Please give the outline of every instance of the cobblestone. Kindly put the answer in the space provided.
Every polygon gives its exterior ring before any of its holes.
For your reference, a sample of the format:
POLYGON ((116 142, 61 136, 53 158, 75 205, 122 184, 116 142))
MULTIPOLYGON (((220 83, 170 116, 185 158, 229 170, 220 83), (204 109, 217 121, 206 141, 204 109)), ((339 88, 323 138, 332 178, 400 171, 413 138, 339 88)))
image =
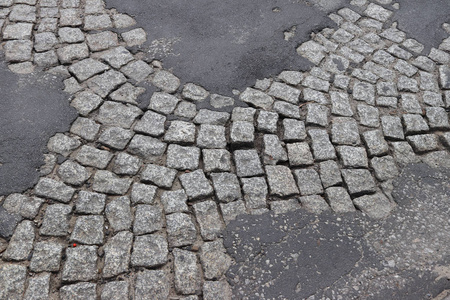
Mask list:
POLYGON ((149 235, 145 235, 136 237, 133 246, 133 251, 131 257, 131 265, 138 267, 155 267, 163 265, 167 262, 168 258, 168 248, 166 239, 164 236, 157 234, 153 234, 149 235))
POLYGON ((180 247, 188 245, 192 245, 197 239, 197 231, 195 226, 191 218, 188 214, 182 213, 175 213, 166 216, 167 231, 168 235, 168 239, 169 247, 180 247))
POLYGON ((290 169, 284 166, 265 166, 266 170, 267 178, 270 190, 270 194, 273 195, 283 197, 294 195, 299 193, 299 191, 292 174, 290 171, 290 169))

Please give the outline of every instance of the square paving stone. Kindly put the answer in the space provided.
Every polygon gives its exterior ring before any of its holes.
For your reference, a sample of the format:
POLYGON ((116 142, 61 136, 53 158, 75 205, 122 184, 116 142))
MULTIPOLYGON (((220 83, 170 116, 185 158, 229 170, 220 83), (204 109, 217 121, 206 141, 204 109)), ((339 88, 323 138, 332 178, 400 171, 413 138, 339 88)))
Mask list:
POLYGON ((370 131, 367 131, 363 133, 363 138, 367 148, 367 150, 370 156, 382 155, 387 153, 389 149, 389 147, 383 136, 383 133, 379 130, 374 130, 370 131))
POLYGON ((197 169, 199 165, 200 153, 200 148, 194 147, 185 147, 174 144, 169 144, 167 154, 167 159, 166 163, 167 167, 176 169, 181 170, 193 170, 197 169))
POLYGON ((139 156, 144 159, 152 160, 156 157, 163 155, 166 149, 167 144, 160 141, 159 139, 142 135, 135 135, 128 146, 127 150, 131 153, 139 156))
POLYGON ((263 136, 264 152, 264 163, 267 164, 276 164, 280 161, 287 161, 288 157, 287 158, 287 153, 279 139, 277 135, 273 134, 266 134, 263 136))
POLYGON ((323 212, 324 211, 330 210, 330 208, 327 203, 323 198, 322 196, 316 195, 311 195, 309 196, 304 196, 299 198, 299 200, 303 208, 307 210, 309 212, 315 214, 319 214, 323 212))
POLYGON ((164 136, 164 141, 168 142, 172 142, 186 144, 195 143, 195 138, 196 128, 194 124, 188 122, 180 121, 172 121, 167 131, 164 136))
POLYGON ((197 139, 197 146, 201 148, 226 148, 227 142, 225 132, 225 128, 224 126, 205 124, 201 124, 197 139))
MULTIPOLYGON (((145 62, 141 60, 137 60, 127 64, 126 66, 122 67, 120 71, 122 72, 128 77, 136 81, 136 82, 140 82, 146 79, 149 75, 153 73, 154 69, 145 62)), ((171 112, 168 113, 172 112, 175 107, 176 106, 174 106, 171 112)))
POLYGON ((318 194, 323 194, 323 189, 321 181, 319 175, 315 170, 311 169, 302 169, 300 170, 295 170, 294 172, 300 192, 301 195, 304 196, 318 194))
POLYGON ((422 114, 422 109, 420 104, 415 94, 402 94, 401 97, 401 104, 403 109, 408 113, 418 114, 422 114))
POLYGON ((10 260, 21 261, 26 260, 30 254, 33 248, 33 244, 35 237, 35 228, 33 222, 28 220, 24 220, 17 226, 9 242, 8 246, 4 252, 2 257, 6 260, 10 260))
POLYGON ((180 181, 190 200, 207 197, 212 195, 214 191, 210 183, 202 170, 197 170, 192 172, 183 174, 179 176, 180 181))
POLYGON ((331 130, 332 138, 332 142, 336 144, 347 145, 360 145, 360 137, 359 132, 358 125, 355 119, 351 118, 343 117, 337 117, 332 120, 332 126, 331 130))
POLYGON ((344 213, 351 212, 355 211, 355 208, 349 195, 345 188, 341 187, 330 187, 325 190, 326 196, 331 207, 334 212, 339 213, 344 213))
POLYGON ((264 111, 265 110, 261 110, 258 115, 257 122, 257 129, 260 131, 264 132, 275 133, 277 130, 277 123, 279 119, 279 115, 277 113, 264 111))
POLYGON ((346 167, 354 168, 361 167, 368 167, 368 163, 367 154, 365 148, 361 147, 341 146, 340 146, 336 148, 341 159, 343 166, 346 167))
POLYGON ((241 190, 238 179, 236 175, 232 173, 212 173, 210 176, 212 180, 215 191, 216 196, 219 201, 224 202, 230 202, 242 198, 241 190))
POLYGON ((274 105, 273 106, 273 110, 277 113, 287 118, 292 118, 299 119, 301 118, 299 106, 282 101, 276 101, 274 105))
POLYGON ((266 166, 266 173, 271 195, 283 197, 299 194, 299 191, 292 174, 289 168, 285 166, 266 166))
POLYGON ((107 218, 110 225, 114 232, 125 230, 129 230, 133 221, 130 206, 130 200, 128 196, 124 196, 114 199, 108 203, 105 210, 105 214, 107 218))
POLYGON ((125 281, 112 281, 114 282, 109 282, 104 285, 103 288, 101 296, 101 300, 125 300, 129 299, 129 283, 125 281))
POLYGON ((168 241, 170 247, 180 247, 184 246, 191 245, 196 241, 197 237, 197 231, 195 225, 191 219, 190 215, 183 213, 172 213, 174 214, 167 215, 166 218, 168 241))
POLYGON ((416 163, 420 162, 420 158, 416 156, 412 148, 408 143, 409 142, 393 142, 392 145, 396 162, 404 165, 412 163, 416 163))
POLYGON ((147 205, 137 205, 135 213, 133 228, 133 232, 135 235, 139 235, 143 234, 150 233, 160 230, 163 226, 163 218, 162 220, 163 213, 161 207, 157 206, 147 205))
POLYGON ((97 285, 92 283, 88 283, 82 282, 84 283, 79 283, 65 286, 61 287, 60 292, 60 299, 63 300, 81 299, 86 300, 93 300, 97 299, 96 289, 97 285))
POLYGON ((389 139, 400 140, 398 139, 403 140, 404 138, 403 128, 401 122, 400 118, 395 116, 383 116, 382 115, 381 120, 384 136, 389 139))
POLYGON ((80 151, 76 154, 75 159, 83 165, 87 166, 91 166, 100 169, 104 169, 109 163, 113 156, 109 151, 100 150, 90 146, 85 145, 81 147, 80 151))
POLYGON ((324 161, 319 164, 319 171, 321 180, 324 187, 327 188, 331 186, 337 185, 342 183, 342 179, 340 169, 338 165, 335 161, 331 160, 327 160, 329 161, 324 161))
POLYGON ((436 107, 443 107, 444 105, 443 98, 442 100, 442 95, 439 93, 427 91, 426 90, 423 94, 423 100, 425 104, 436 107))
POLYGON ((80 115, 85 116, 86 116, 98 107, 103 102, 102 98, 88 90, 76 94, 75 98, 71 101, 71 106, 76 108, 80 115))
POLYGON ((390 203, 389 199, 382 193, 378 192, 378 193, 371 195, 365 195, 355 199, 353 201, 356 207, 357 207, 364 212, 370 217, 374 219, 381 219, 385 218, 390 214, 394 207, 394 205, 390 203))
POLYGON ((131 257, 131 265, 137 267, 157 267, 165 264, 168 260, 168 247, 166 238, 162 235, 158 234, 152 234, 150 235, 136 236, 133 246, 133 251, 131 257))
POLYGON ((435 129, 449 129, 450 125, 449 121, 448 114, 444 108, 438 107, 427 107, 426 110, 426 117, 427 117, 430 128, 435 129))
POLYGON ((165 131, 164 126, 166 119, 166 117, 160 114, 151 111, 147 111, 142 117, 136 124, 134 128, 136 132, 142 133, 157 137, 158 136, 162 135, 165 131))
POLYGON ((193 103, 192 103, 185 101, 181 101, 176 108, 174 112, 175 115, 189 119, 194 119, 192 118, 196 117, 197 113, 196 105, 193 103))
MULTIPOLYGON (((125 129, 118 127, 110 127, 103 131, 99 137, 98 141, 103 144, 114 149, 123 150, 129 142, 133 136, 134 132, 130 130, 125 129)), ((85 147, 91 147, 89 146, 82 146, 85 147)), ((94 149, 93 147, 88 149, 94 149)))
POLYGON ((222 298, 223 299, 232 299, 232 290, 230 286, 226 280, 223 280, 219 281, 206 281, 203 285, 203 294, 204 300, 210 300, 222 298))
POLYGON ((108 194, 117 195, 124 195, 128 191, 132 181, 132 179, 126 178, 121 178, 112 173, 108 171, 103 170, 99 170, 94 174, 93 190, 97 192, 108 194))
POLYGON ((373 127, 375 128, 380 126, 379 114, 379 110, 375 107, 363 104, 361 104, 357 106, 357 110, 359 118, 360 124, 369 127, 373 127))
POLYGON ((201 247, 201 252, 200 259, 201 263, 204 273, 205 278, 213 280, 221 278, 221 277, 228 269, 231 266, 232 262, 231 258, 227 255, 226 250, 221 239, 212 242, 208 242, 204 243, 201 247))
POLYGON ((244 202, 241 200, 237 201, 236 201, 228 203, 219 203, 220 207, 225 223, 228 224, 232 221, 236 219, 239 215, 243 215, 246 214, 246 210, 244 202))
POLYGON ((152 96, 150 100, 150 103, 148 108, 160 113, 165 114, 171 114, 175 109, 175 108, 180 100, 176 97, 167 93, 157 92, 152 94, 152 96))
POLYGON ((184 190, 180 189, 182 190, 170 191, 164 191, 161 196, 161 201, 164 207, 165 214, 169 214, 179 212, 188 212, 189 210, 187 204, 188 197, 187 196, 184 190))
POLYGON ((353 89, 353 94, 352 94, 354 99, 364 101, 368 104, 370 105, 374 105, 375 103, 375 87, 371 84, 359 81, 354 84, 353 89))
POLYGON ((86 180, 88 180, 91 174, 88 170, 79 164, 71 160, 67 160, 59 166, 57 173, 60 179, 66 183, 73 185, 78 186, 82 185, 86 180))
POLYGON ((231 130, 230 134, 231 142, 237 144, 250 144, 254 142, 254 128, 253 124, 249 122, 236 121, 232 123, 231 130))
POLYGON ((266 181, 264 177, 254 177, 250 178, 241 178, 242 185, 242 189, 244 193, 244 198, 247 208, 252 209, 266 208, 266 203, 268 192, 268 187, 266 181))
POLYGON ((38 213, 40 208, 45 200, 37 197, 30 197, 20 194, 14 193, 16 194, 11 194, 7 197, 5 199, 3 203, 3 208, 5 208, 9 213, 21 215, 23 217, 29 219, 34 219, 38 213))
POLYGON ((116 157, 115 161, 114 162, 113 172, 120 175, 136 175, 139 170, 142 164, 142 160, 139 158, 131 155, 124 152, 120 152, 116 157))
POLYGON ((236 172, 239 177, 249 177, 256 176, 264 174, 261 163, 260 159, 256 150, 237 150, 233 152, 234 156, 234 160, 236 165, 236 172))
POLYGON ((283 140, 286 141, 303 141, 307 136, 305 127, 305 123, 302 121, 297 120, 293 119, 283 119, 283 140))
POLYGON ((405 128, 405 133, 408 134, 418 133, 430 131, 428 125, 422 116, 415 114, 404 114, 403 116, 402 114, 403 121, 405 128))
POLYGON ((6 61, 11 62, 18 62, 31 60, 32 56, 33 43, 31 41, 25 40, 16 40, 12 41, 7 41, 4 46, 5 56, 6 61))
POLYGON ((78 246, 74 248, 66 248, 66 254, 67 258, 62 271, 62 280, 66 282, 77 281, 86 281, 93 280, 97 279, 98 274, 97 265, 97 259, 98 261, 97 253, 98 246, 78 246))
POLYGON ((282 83, 277 82, 273 82, 268 92, 269 95, 294 104, 298 103, 301 92, 301 91, 297 89, 282 83))
POLYGON ((208 173, 210 172, 231 171, 231 153, 224 149, 203 149, 202 152, 204 168, 204 171, 208 173))
POLYGON ((40 274, 28 279, 28 286, 23 299, 26 300, 45 300, 49 298, 50 280, 50 274, 46 273, 42 274, 40 274))
POLYGON ((175 287, 176 291, 182 294, 193 294, 201 290, 202 282, 200 271, 198 265, 198 261, 195 253, 186 250, 174 249, 173 253, 174 257, 174 279, 175 287))
POLYGON ((103 216, 79 216, 76 221, 74 228, 70 237, 70 240, 84 244, 93 245, 99 245, 103 244, 104 238, 104 232, 103 234, 104 226, 104 220, 103 216))
POLYGON ((105 256, 104 265, 102 273, 102 276, 106 278, 112 277, 128 271, 129 269, 130 256, 133 239, 133 234, 127 231, 123 231, 118 233, 109 239, 105 245, 104 250, 105 256))
POLYGON ((22 296, 25 290, 25 283, 27 275, 27 267, 13 264, 4 264, 0 266, 0 287, 1 295, 3 299, 22 299, 22 296))
POLYGON ((129 129, 137 117, 142 114, 142 111, 138 108, 132 105, 127 105, 111 101, 107 101, 99 108, 99 113, 96 120, 105 125, 117 126, 122 128, 129 129))
POLYGON ((304 143, 298 143, 286 144, 287 148, 289 161, 289 165, 292 166, 303 166, 312 165, 314 162, 314 160, 309 146, 308 143, 302 142, 304 143))
POLYGON ((81 145, 81 142, 78 140, 65 135, 60 133, 56 133, 53 137, 50 138, 48 143, 47 146, 50 151, 55 152, 64 156, 68 156, 70 154, 81 145))
POLYGON ((316 129, 311 129, 307 132, 311 138, 312 142, 312 148, 315 160, 321 161, 325 160, 336 159, 336 153, 334 148, 331 142, 328 134, 326 130, 316 129))
POLYGON ((409 142, 415 151, 420 153, 422 152, 426 152, 430 151, 437 150, 439 143, 436 135, 432 134, 424 134, 420 135, 416 135, 407 137, 408 142, 409 142))
POLYGON ((251 88, 247 88, 244 92, 240 94, 240 99, 244 102, 252 104, 257 107, 267 110, 271 107, 274 101, 272 97, 258 90, 251 88))
POLYGON ((172 93, 176 91, 180 85, 180 80, 175 76, 169 72, 164 70, 163 70, 156 72, 154 77, 152 80, 152 82, 155 86, 168 93, 172 93))
POLYGON ((399 175, 399 171, 392 156, 385 156, 381 157, 374 157, 371 161, 371 165, 374 170, 375 176, 378 180, 383 181, 385 181, 389 179, 394 179, 399 175))
POLYGON ((290 199, 288 200, 270 201, 270 211, 272 211, 275 215, 282 214, 283 214, 297 210, 301 208, 301 206, 298 200, 299 199, 290 199))
POLYGON ((134 183, 131 192, 131 201, 133 205, 138 204, 154 204, 156 192, 157 192, 157 187, 150 185, 138 183, 134 183))
POLYGON ((170 280, 168 275, 165 271, 161 270, 144 270, 137 273, 135 280, 135 290, 134 294, 137 299, 145 299, 152 295, 153 299, 151 300, 164 300, 168 299, 170 290, 170 280))
POLYGON ((328 118, 330 111, 326 106, 314 103, 310 104, 307 104, 307 112, 306 123, 309 124, 317 125, 322 126, 327 126, 329 121, 328 122, 328 118))
POLYGON ((109 69, 109 66, 91 58, 87 58, 87 59, 82 60, 73 64, 69 67, 69 71, 81 82, 86 80, 95 75, 109 69))
POLYGON ((315 102, 319 104, 326 105, 330 102, 326 94, 322 92, 317 91, 309 88, 305 88, 303 91, 303 100, 306 102, 315 102))
POLYGON ((232 116, 231 120, 234 122, 235 121, 243 121, 252 123, 254 122, 254 118, 256 111, 256 109, 250 107, 246 108, 240 107, 235 107, 232 112, 232 116))
POLYGON ((210 200, 208 201, 201 202, 193 205, 194 210, 197 221, 200 227, 200 232, 204 240, 213 240, 217 238, 221 231, 225 228, 225 224, 222 220, 215 202, 210 200))
POLYGON ((171 188, 177 173, 177 171, 173 169, 153 164, 148 164, 145 168, 141 174, 141 182, 149 182, 163 188, 171 188))
POLYGON ((72 125, 70 131, 70 132, 79 136, 88 141, 93 141, 99 131, 100 127, 101 126, 94 121, 90 119, 86 118, 78 117, 72 125))
POLYGON ((364 169, 345 169, 341 171, 345 182, 348 188, 350 194, 353 195, 364 193, 371 193, 376 191, 376 187, 374 179, 369 171, 364 169))
POLYGON ((224 126, 230 118, 230 114, 225 112, 221 112, 213 111, 205 109, 200 109, 198 113, 195 117, 193 121, 196 124, 204 124, 219 125, 224 126))
POLYGON ((72 211, 72 207, 68 205, 55 204, 47 206, 44 216, 43 222, 40 231, 40 235, 55 236, 67 236, 69 229, 69 222, 70 214, 72 211))
POLYGON ((331 101, 332 105, 331 112, 332 114, 346 117, 350 117, 353 116, 353 111, 350 105, 349 98, 347 93, 332 91, 334 92, 330 92, 331 101))

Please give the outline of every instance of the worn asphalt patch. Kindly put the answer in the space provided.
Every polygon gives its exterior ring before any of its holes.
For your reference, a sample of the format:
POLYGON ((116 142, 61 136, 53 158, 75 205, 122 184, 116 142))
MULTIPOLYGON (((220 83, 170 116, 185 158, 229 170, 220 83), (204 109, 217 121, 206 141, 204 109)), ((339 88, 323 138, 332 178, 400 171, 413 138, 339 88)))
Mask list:
POLYGON ((76 111, 69 106, 69 96, 62 91, 63 87, 62 80, 50 74, 38 73, 27 75, 18 75, 11 72, 4 63, 0 63, 0 89, 1 93, 0 110, 0 195, 7 195, 14 192, 21 192, 34 186, 39 177, 39 168, 43 163, 43 153, 47 151, 46 146, 49 138, 57 132, 67 132, 77 115, 76 111))
POLYGON ((245 1, 227 0, 221 1, 195 0, 187 2, 178 0, 154 0, 150 1, 134 0, 123 1, 119 0, 106 0, 107 8, 115 8, 119 11, 134 16, 138 24, 143 27, 148 34, 147 43, 143 46, 149 59, 157 58, 163 61, 165 68, 170 69, 185 83, 190 82, 197 83, 214 93, 230 95, 233 89, 241 89, 254 84, 256 80, 278 75, 282 70, 307 70, 311 65, 307 60, 296 54, 296 48, 303 41, 308 40, 311 32, 336 25, 327 17, 327 11, 332 11, 342 6, 345 1, 289 1, 273 0, 245 1), (294 32, 293 37, 288 40, 284 39, 284 31, 294 32))
POLYGON ((394 199, 399 205, 394 213, 384 221, 374 221, 361 214, 339 215, 326 213, 316 217, 302 210, 276 216, 269 214, 258 216, 243 216, 229 224, 225 232, 224 242, 228 252, 236 261, 227 274, 236 298, 243 299, 304 299, 313 296, 315 300, 328 297, 334 299, 373 299, 430 299, 450 287, 449 275, 442 271, 448 269, 450 262, 450 224, 448 220, 450 201, 450 169, 436 170, 424 164, 406 166, 399 178, 394 183, 394 199))

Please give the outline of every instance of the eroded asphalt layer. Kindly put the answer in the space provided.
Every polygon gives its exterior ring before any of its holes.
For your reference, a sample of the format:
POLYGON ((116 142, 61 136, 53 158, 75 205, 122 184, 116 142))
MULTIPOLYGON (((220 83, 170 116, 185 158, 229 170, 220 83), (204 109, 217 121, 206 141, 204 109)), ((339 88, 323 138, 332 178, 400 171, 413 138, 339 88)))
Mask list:
MULTIPOLYGON (((114 9, 106 9, 102 0, 0 0, 2 46, 9 70, 21 74, 43 71, 64 77, 64 91, 70 94, 70 104, 79 113, 68 132, 57 133, 48 140, 45 166, 40 168, 41 177, 34 187, 22 193, 6 194, 0 198, 0 299, 292 299, 375 299, 386 298, 411 299, 432 298, 448 287, 448 172, 441 169, 450 168, 450 126, 447 113, 450 106, 450 38, 443 39, 429 51, 392 21, 401 5, 388 0, 352 0, 349 6, 328 14, 335 27, 322 29, 297 46, 296 53, 316 66, 307 71, 285 70, 227 97, 177 77, 160 62, 149 57, 145 42, 152 39, 132 17, 114 9)), ((450 30, 447 23, 434 30, 450 30)), ((295 33, 291 28, 284 37, 295 33)))

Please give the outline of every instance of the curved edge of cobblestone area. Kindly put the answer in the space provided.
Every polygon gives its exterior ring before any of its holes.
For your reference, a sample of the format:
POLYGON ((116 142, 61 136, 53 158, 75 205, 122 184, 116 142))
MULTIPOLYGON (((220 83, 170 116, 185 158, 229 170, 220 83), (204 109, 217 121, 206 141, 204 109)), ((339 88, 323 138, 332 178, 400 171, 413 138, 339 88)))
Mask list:
POLYGON ((125 29, 136 25, 131 17, 112 10, 105 10, 102 0, 0 0, 0 25, 5 56, 13 73, 30 73, 36 66, 64 77, 65 90, 73 95, 71 104, 80 114, 68 133, 58 133, 48 141, 48 164, 42 168, 42 177, 33 189, 23 194, 13 194, 4 198, 0 210, 0 246, 2 262, 0 266, 0 299, 74 299, 125 299, 131 296, 137 299, 199 299, 231 299, 231 291, 224 275, 232 261, 222 245, 221 230, 240 213, 262 214, 270 210, 280 213, 302 208, 314 213, 330 210, 339 213, 359 210, 375 219, 384 218, 396 207, 391 195, 392 183, 402 165, 421 160, 436 166, 450 166, 448 108, 450 104, 450 39, 444 40, 439 49, 432 49, 428 56, 419 55, 423 47, 389 22, 396 5, 353 0, 353 9, 345 8, 330 15, 340 29, 325 29, 297 48, 297 52, 318 66, 308 72, 284 71, 277 78, 261 80, 238 95, 239 99, 248 104, 248 108, 237 107, 230 113, 197 108, 196 103, 207 101, 215 108, 232 106, 235 99, 213 94, 192 82, 181 87, 179 79, 156 61, 148 62, 139 50, 147 35, 141 28, 125 29), (147 81, 160 90, 151 96, 148 110, 139 109, 137 100, 146 90, 138 84, 147 81), (62 164, 56 163, 56 154, 68 158, 62 164))

